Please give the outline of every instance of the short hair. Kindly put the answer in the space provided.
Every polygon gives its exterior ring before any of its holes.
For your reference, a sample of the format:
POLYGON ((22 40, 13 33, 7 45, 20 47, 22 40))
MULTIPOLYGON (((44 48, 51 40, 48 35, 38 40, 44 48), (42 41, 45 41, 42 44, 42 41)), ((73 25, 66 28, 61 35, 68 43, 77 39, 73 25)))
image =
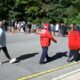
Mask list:
POLYGON ((77 28, 76 24, 70 24, 70 28, 76 30, 77 28))

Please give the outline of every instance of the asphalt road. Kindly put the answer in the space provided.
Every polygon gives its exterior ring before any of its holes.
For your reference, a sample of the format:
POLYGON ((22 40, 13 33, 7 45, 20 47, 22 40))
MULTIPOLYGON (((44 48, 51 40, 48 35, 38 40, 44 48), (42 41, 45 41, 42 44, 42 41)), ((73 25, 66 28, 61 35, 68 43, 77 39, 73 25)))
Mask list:
POLYGON ((7 35, 7 45, 8 51, 11 57, 14 58, 16 58, 20 61, 12 64, 8 63, 10 62, 6 62, 5 61, 7 61, 7 59, 2 51, 0 53, 0 62, 4 62, 6 63, 3 63, 5 64, 0 65, 0 80, 17 80, 18 78, 22 78, 22 77, 31 75, 37 73, 48 70, 62 66, 67 64, 67 57, 64 56, 65 52, 69 52, 68 49, 67 37, 54 37, 57 39, 57 43, 53 43, 53 41, 51 45, 49 48, 49 56, 52 57, 52 61, 42 65, 39 64, 39 60, 41 55, 41 49, 39 41, 39 35, 33 34, 15 33, 17 34, 9 33, 5 34, 7 35))

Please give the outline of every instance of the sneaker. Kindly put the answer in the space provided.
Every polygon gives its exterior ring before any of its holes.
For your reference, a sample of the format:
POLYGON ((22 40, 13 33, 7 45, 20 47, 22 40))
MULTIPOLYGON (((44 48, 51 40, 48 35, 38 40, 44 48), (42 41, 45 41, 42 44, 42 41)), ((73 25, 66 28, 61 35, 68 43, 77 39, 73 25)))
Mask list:
POLYGON ((69 57, 67 61, 68 62, 72 62, 73 61, 73 57, 69 57))
POLYGON ((73 63, 77 63, 77 61, 73 61, 73 63))
POLYGON ((1 61, 0 64, 1 65, 2 65, 1 61))
POLYGON ((72 62, 73 60, 74 59, 70 60, 68 58, 67 62, 72 62))
POLYGON ((16 62, 16 58, 12 59, 8 62, 11 63, 12 63, 16 62))

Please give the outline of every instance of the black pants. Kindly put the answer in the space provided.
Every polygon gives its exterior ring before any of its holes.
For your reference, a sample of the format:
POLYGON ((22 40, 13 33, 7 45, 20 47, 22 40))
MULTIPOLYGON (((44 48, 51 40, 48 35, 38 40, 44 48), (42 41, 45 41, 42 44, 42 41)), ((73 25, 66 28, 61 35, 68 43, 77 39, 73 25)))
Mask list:
POLYGON ((69 60, 72 56, 73 58, 74 59, 72 60, 77 61, 78 55, 79 50, 70 50, 69 56, 69 60))
POLYGON ((50 58, 48 56, 48 47, 42 47, 42 52, 40 60, 40 63, 43 63, 45 59, 46 59, 50 58))
POLYGON ((5 47, 1 47, 0 50, 2 49, 5 55, 8 59, 12 59, 11 58, 8 53, 8 51, 6 47, 5 45, 5 47))

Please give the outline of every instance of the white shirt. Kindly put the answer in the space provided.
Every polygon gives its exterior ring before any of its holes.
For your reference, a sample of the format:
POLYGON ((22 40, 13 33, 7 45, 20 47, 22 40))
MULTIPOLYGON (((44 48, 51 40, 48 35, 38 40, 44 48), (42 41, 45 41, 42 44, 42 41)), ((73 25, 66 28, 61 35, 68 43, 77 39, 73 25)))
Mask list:
POLYGON ((57 32, 59 29, 59 24, 56 24, 55 29, 57 32))

